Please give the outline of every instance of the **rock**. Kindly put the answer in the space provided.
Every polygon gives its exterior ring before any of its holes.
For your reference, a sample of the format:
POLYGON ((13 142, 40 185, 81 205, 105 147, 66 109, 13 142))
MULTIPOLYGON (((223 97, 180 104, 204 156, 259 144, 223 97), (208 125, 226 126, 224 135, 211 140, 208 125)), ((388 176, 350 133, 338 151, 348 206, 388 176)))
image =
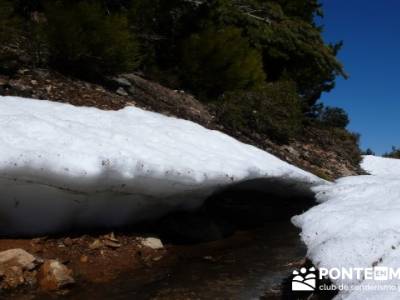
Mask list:
POLYGON ((35 287, 37 284, 37 271, 26 271, 23 273, 24 283, 32 287, 35 287))
POLYGON ((105 239, 118 243, 119 241, 115 236, 114 232, 112 232, 109 234, 104 236, 105 239))
POLYGON ((47 239, 46 235, 45 237, 34 238, 32 239, 32 243, 36 244, 40 244, 46 241, 47 239))
POLYGON ((18 93, 18 95, 26 97, 30 96, 32 92, 33 88, 27 84, 21 81, 17 80, 10 80, 9 83, 9 85, 14 92, 18 93))
POLYGON ((121 247, 121 244, 119 243, 108 240, 104 240, 103 242, 105 246, 106 245, 108 247, 116 249, 117 248, 121 247))
POLYGON ((80 262, 83 263, 87 263, 88 261, 88 257, 86 255, 82 255, 80 258, 80 262))
POLYGON ((102 241, 98 239, 97 238, 94 242, 89 245, 89 248, 92 250, 94 250, 102 248, 104 245, 102 241))
POLYGON ((0 74, 0 86, 3 86, 8 84, 9 78, 4 76, 1 76, 0 74))
POLYGON ((46 260, 39 270, 38 277, 38 282, 41 289, 45 291, 55 291, 63 288, 68 285, 72 284, 75 282, 72 276, 72 270, 71 270, 57 260, 46 260))
POLYGON ((131 100, 126 102, 126 106, 131 106, 136 107, 136 102, 131 100))
POLYGON ((156 262, 161 260, 163 257, 161 256, 156 256, 158 257, 154 257, 152 260, 156 262))
POLYGON ((0 269, 9 266, 9 267, 16 266, 22 269, 23 270, 31 270, 35 267, 35 263, 36 259, 34 256, 22 249, 11 249, 6 251, 0 252, 0 269))
POLYGON ((133 86, 128 89, 128 93, 132 95, 135 95, 136 91, 136 88, 133 86))
POLYGON ((119 85, 123 87, 131 87, 132 85, 130 81, 124 78, 120 77, 115 77, 111 79, 113 81, 119 85))
POLYGON ((65 246, 69 246, 68 247, 73 245, 73 240, 70 238, 68 237, 64 239, 63 243, 65 246))
POLYGON ((284 148, 285 150, 291 154, 296 157, 299 157, 300 155, 300 154, 297 150, 290 146, 288 146, 284 148))
POLYGON ((156 250, 163 249, 164 247, 161 240, 157 238, 153 238, 151 237, 149 238, 145 238, 140 241, 143 246, 146 247, 150 248, 154 250, 156 250))
POLYGON ((13 289, 25 283, 25 281, 23 271, 21 267, 17 266, 11 266, 0 272, 3 279, 0 286, 3 289, 13 289))
POLYGON ((1 283, 0 287, 6 289, 12 289, 17 287, 25 283, 24 272, 32 270, 36 265, 36 258, 32 255, 22 249, 11 249, 6 251, 0 252, 0 275, 3 279, 1 283))
POLYGON ((121 96, 126 96, 130 95, 125 91, 125 89, 121 87, 117 89, 116 93, 121 96))

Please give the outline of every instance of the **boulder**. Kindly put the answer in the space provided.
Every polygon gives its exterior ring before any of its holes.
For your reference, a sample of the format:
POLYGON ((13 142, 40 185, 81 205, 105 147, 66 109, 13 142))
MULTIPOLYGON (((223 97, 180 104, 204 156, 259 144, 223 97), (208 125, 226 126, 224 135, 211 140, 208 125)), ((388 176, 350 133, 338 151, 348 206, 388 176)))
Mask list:
POLYGON ((156 238, 148 237, 150 238, 145 238, 140 241, 142 246, 156 250, 163 249, 164 247, 161 240, 157 238, 156 238))
POLYGON ((20 268, 23 270, 31 270, 35 267, 35 263, 36 259, 34 256, 22 249, 11 249, 1 252, 0 253, 0 270, 5 268, 6 267, 11 267, 15 266, 20 268))
POLYGON ((11 289, 15 288, 27 282, 24 277, 24 273, 28 273, 27 271, 34 269, 36 265, 36 258, 32 255, 22 249, 11 249, 6 251, 0 252, 0 276, 2 279, 0 285, 1 288, 6 289, 11 289))
POLYGON ((38 277, 38 282, 41 289, 45 291, 54 291, 59 290, 63 288, 68 285, 72 284, 75 282, 72 276, 72 271, 63 264, 56 260, 46 260, 39 270, 38 277))

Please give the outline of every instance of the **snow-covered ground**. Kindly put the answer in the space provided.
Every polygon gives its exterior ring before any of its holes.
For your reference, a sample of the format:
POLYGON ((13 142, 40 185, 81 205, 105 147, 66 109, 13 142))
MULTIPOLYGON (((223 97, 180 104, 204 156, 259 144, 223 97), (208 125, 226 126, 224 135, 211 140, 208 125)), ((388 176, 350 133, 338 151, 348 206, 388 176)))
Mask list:
POLYGON ((320 184, 322 180, 267 153, 249 145, 244 144, 220 132, 208 130, 194 123, 173 118, 131 107, 118 111, 104 111, 93 108, 75 107, 67 104, 11 97, 0 97, 0 234, 34 234, 55 232, 75 227, 117 226, 159 216, 172 210, 196 208, 212 193, 231 184, 258 179, 258 187, 266 190, 279 189, 281 193, 308 193, 312 185, 320 184))
MULTIPOLYGON (((294 224, 302 228, 302 237, 308 248, 308 256, 318 268, 357 268, 386 267, 396 269, 400 267, 400 160, 369 156, 365 156, 361 166, 372 175, 358 176, 343 178, 331 184, 322 185, 314 188, 318 200, 321 204, 311 209, 305 213, 292 219, 294 224)), ((400 299, 400 280, 396 279, 388 281, 338 279, 332 281, 336 284, 356 285, 352 291, 345 291, 339 294, 338 299, 400 299), (372 291, 381 287, 383 291, 372 291), (396 291, 389 290, 394 287, 396 291)))
MULTIPOLYGON (((76 107, 66 104, 12 97, 0 97, 0 234, 40 234, 56 232, 74 228, 108 226, 112 227, 158 217, 173 210, 197 208, 213 193, 229 186, 247 182, 251 187, 288 195, 309 194, 313 189, 320 204, 301 215, 293 218, 293 222, 302 229, 302 237, 308 248, 308 256, 318 268, 361 268, 377 266, 400 268, 400 160, 365 156, 361 166, 372 175, 346 177, 330 183, 285 162, 266 152, 240 142, 218 131, 212 131, 191 122, 173 118, 131 107, 118 111, 104 111, 93 108, 76 107)), ((341 291, 337 299, 399 299, 399 291, 355 291, 341 291)), ((335 279, 334 284, 352 284, 358 287, 373 285, 391 285, 400 288, 400 280, 384 281, 380 282, 360 279, 335 279)))

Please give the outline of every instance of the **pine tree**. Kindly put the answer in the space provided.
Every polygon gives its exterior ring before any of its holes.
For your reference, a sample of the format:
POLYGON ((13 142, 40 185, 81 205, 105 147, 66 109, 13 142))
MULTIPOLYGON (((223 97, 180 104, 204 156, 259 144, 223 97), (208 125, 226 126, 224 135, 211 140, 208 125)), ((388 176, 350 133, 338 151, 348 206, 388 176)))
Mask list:
POLYGON ((49 4, 46 8, 46 14, 48 21, 48 32, 50 51, 50 60, 53 66, 87 78, 97 78, 95 77, 122 72, 133 71, 138 64, 138 45, 136 40, 129 27, 128 20, 125 15, 117 13, 109 14, 105 11, 104 7, 99 4, 84 1, 76 3, 63 3, 49 4))
POLYGON ((198 34, 194 34, 184 43, 183 52, 182 72, 184 79, 191 88, 200 94, 210 96, 217 96, 226 91, 253 89, 262 86, 266 78, 262 64, 262 58, 259 52, 255 49, 251 48, 247 39, 242 36, 240 29, 233 27, 227 27, 219 29, 215 28, 210 28, 198 34))

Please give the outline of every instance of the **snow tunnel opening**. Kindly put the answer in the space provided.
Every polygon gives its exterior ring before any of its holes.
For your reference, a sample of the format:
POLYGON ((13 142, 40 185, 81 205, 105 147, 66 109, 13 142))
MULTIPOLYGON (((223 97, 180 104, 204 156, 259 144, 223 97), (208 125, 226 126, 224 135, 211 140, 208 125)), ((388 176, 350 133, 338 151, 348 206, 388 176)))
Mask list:
POLYGON ((263 226, 269 222, 288 222, 292 216, 299 214, 315 204, 309 183, 284 177, 249 180, 217 188, 213 186, 198 191, 181 194, 165 199, 155 199, 115 193, 96 193, 91 196, 41 184, 6 180, 2 180, 2 203, 0 207, 0 223, 2 231, 0 235, 4 237, 29 237, 41 235, 66 235, 95 234, 103 232, 118 231, 130 234, 134 233, 158 235, 167 242, 185 244, 206 242, 225 238, 240 230, 246 230, 263 226))
POLYGON ((287 226, 293 216, 301 213, 315 205, 315 197, 309 186, 292 180, 272 179, 263 178, 241 182, 227 187, 216 192, 205 200, 204 204, 199 209, 192 211, 182 210, 168 214, 156 222, 154 227, 162 238, 169 242, 180 244, 186 244, 206 242, 222 239, 230 236, 239 231, 249 231, 267 226, 287 226))

